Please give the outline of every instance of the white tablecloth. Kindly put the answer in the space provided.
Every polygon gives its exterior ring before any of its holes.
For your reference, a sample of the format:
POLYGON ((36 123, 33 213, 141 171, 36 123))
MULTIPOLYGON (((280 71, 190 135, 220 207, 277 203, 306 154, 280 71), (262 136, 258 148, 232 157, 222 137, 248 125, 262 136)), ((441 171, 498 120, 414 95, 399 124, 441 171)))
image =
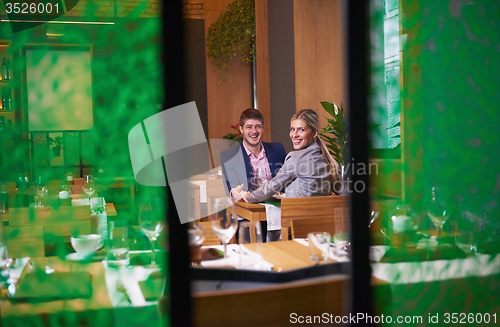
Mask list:
POLYGON ((423 282, 456 278, 461 278, 473 276, 484 276, 492 274, 500 273, 500 256, 492 257, 489 255, 478 255, 465 259, 443 260, 416 262, 388 263, 372 263, 372 274, 376 277, 394 284, 399 284, 423 282))
MULTIPOLYGON (((144 306, 156 304, 156 301, 146 301, 139 286, 139 281, 144 281, 154 272, 159 270, 159 268, 147 268, 140 266, 131 266, 127 268, 120 268, 122 269, 108 267, 106 259, 101 263, 104 265, 105 269, 106 284, 111 302, 113 307, 124 306, 144 306), (125 299, 124 293, 117 290, 117 286, 119 282, 124 286, 130 299, 130 302, 125 299)), ((152 251, 130 251, 131 254, 147 253, 152 251)))

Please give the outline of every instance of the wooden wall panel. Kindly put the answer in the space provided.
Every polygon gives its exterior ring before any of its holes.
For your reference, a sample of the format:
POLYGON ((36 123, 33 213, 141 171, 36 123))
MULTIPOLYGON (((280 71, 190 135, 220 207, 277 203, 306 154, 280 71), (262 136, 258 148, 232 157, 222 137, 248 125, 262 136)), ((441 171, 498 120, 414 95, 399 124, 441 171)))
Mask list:
POLYGON ((255 2, 256 20, 256 55, 257 77, 257 103, 258 109, 263 114, 265 123, 263 141, 271 142, 271 126, 270 103, 269 57, 268 28, 268 11, 267 0, 259 0, 255 2))
MULTIPOLYGON (((344 0, 294 0, 295 68, 296 110, 307 108, 315 109, 321 117, 324 116, 320 101, 334 102, 338 104, 342 101, 347 107, 347 84, 346 75, 347 63, 345 54, 346 48, 346 42, 344 32, 345 21, 344 8, 344 0)), ((322 127, 326 125, 326 119, 322 118, 322 127)))
MULTIPOLYGON (((233 58, 232 65, 227 71, 225 81, 221 83, 218 82, 218 73, 216 68, 212 65, 207 56, 206 60, 207 74, 207 100, 208 122, 208 132, 209 138, 215 139, 232 132, 230 125, 234 125, 238 120, 242 110, 252 107, 251 80, 251 68, 250 64, 242 63, 239 58, 233 58)), ((207 0, 205 3, 205 36, 209 27, 227 7, 231 0, 207 0)))

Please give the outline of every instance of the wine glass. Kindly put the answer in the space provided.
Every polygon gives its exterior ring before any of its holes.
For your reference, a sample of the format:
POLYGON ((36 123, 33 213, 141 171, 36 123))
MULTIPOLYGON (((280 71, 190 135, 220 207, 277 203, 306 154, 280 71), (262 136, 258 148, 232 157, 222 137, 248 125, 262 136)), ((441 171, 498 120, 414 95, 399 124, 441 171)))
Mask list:
POLYGON ((95 186, 94 181, 92 176, 88 175, 85 175, 83 179, 83 186, 82 188, 85 193, 89 196, 89 206, 90 204, 91 195, 95 192, 95 186))
POLYGON ((163 206, 161 202, 158 198, 157 201, 146 202, 142 203, 139 207, 138 222, 140 227, 143 232, 148 238, 151 244, 152 248, 152 257, 151 264, 147 267, 152 268, 156 268, 160 267, 156 263, 155 255, 156 255, 155 243, 157 239, 164 227, 164 223, 165 219, 163 212, 163 206))
POLYGON ((254 184, 256 189, 260 187, 268 181, 267 170, 266 168, 256 168, 256 169, 253 180, 253 184, 254 184))
POLYGON ((371 207, 370 211, 370 215, 369 228, 371 227, 375 220, 379 217, 380 213, 380 207, 379 203, 375 201, 371 201, 370 207, 371 207))
POLYGON ((429 217, 433 223, 436 227, 438 233, 437 237, 441 236, 443 226, 450 216, 450 212, 448 202, 448 193, 447 189, 443 188, 432 187, 430 196, 426 203, 426 212, 429 217))
POLYGON ((35 207, 43 207, 43 198, 48 192, 47 188, 43 184, 41 175, 38 179, 38 185, 36 186, 37 202, 35 203, 35 207))
POLYGON ((235 205, 233 200, 228 197, 219 197, 214 199, 214 209, 215 213, 211 217, 212 228, 214 232, 221 241, 224 246, 224 256, 227 261, 227 245, 231 239, 235 234, 238 224, 235 205))

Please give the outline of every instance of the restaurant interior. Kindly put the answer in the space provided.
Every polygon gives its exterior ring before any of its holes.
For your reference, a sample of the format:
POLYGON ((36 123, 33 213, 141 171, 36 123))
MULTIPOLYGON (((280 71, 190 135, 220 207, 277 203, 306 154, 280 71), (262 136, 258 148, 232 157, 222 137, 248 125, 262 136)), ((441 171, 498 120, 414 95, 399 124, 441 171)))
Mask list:
MULTIPOLYGON (((500 2, 481 0, 393 0, 356 2, 344 0, 50 0, 32 6, 5 0, 0 15, 0 219, 0 326, 266 326, 355 324, 370 325, 496 325, 500 319, 500 152, 500 2), (342 180, 342 191, 323 196, 295 197, 287 186, 264 201, 249 203, 236 195, 224 153, 249 145, 239 115, 253 107, 264 117, 259 134, 263 143, 281 143, 288 159, 301 151, 292 142, 292 116, 303 109, 313 109, 319 117, 318 142, 325 144, 342 180), (280 240, 270 242, 271 232, 279 232, 280 240)), ((266 189, 284 169, 262 178, 255 169, 245 178, 244 191, 266 189)))

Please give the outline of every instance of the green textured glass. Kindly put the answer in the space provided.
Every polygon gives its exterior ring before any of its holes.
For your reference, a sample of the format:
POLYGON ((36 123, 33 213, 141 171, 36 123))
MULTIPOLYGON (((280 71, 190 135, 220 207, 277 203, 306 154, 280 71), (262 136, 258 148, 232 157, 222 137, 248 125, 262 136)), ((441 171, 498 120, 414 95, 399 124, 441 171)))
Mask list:
MULTIPOLYGON (((8 208, 10 225, 6 230, 5 235, 10 257, 51 258, 50 264, 35 263, 35 267, 51 267, 57 270, 64 266, 78 270, 79 263, 69 263, 65 256, 73 250, 69 244, 70 236, 90 233, 94 227, 83 222, 75 223, 75 205, 68 211, 59 197, 61 191, 78 193, 77 180, 87 175, 93 176, 95 183, 95 196, 103 197, 115 207, 117 216, 112 216, 107 208, 107 221, 118 218, 129 226, 130 250, 147 250, 149 246, 144 235, 137 228, 137 203, 154 193, 155 198, 164 197, 164 189, 137 186, 132 170, 128 145, 128 134, 131 128, 161 110, 164 101, 163 68, 161 61, 161 40, 162 20, 158 4, 147 1, 79 1, 74 8, 57 20, 79 22, 72 24, 46 23, 14 33, 8 23, 0 22, 0 62, 4 57, 10 59, 12 78, 8 82, 0 81, 0 89, 9 87, 12 97, 11 114, 0 110, 4 123, 0 136, 0 188, 8 193, 8 208), (42 199, 44 208, 31 208, 35 203, 33 193, 40 179, 49 191, 42 199), (16 220, 22 221, 36 230, 43 230, 43 237, 23 239, 26 226, 16 220), (41 224, 36 209, 50 209, 55 213, 51 219, 41 224), (12 244, 24 244, 17 247, 12 244)), ((69 301, 47 320, 34 311, 15 316, 2 312, 2 322, 5 326, 36 325, 64 326, 84 325, 95 326, 147 325, 169 324, 168 312, 160 315, 155 303, 150 301, 141 311, 121 310, 132 303, 118 278, 116 287, 105 283, 103 263, 88 263, 101 274, 92 277, 93 289, 91 295, 97 301, 94 307, 78 308, 78 300, 69 301), (111 287, 115 297, 107 299, 105 289, 111 287)), ((164 275, 168 275, 165 235, 160 235, 157 242, 157 261, 164 275)), ((163 198, 159 210, 166 214, 168 202, 163 198)), ((106 243, 105 221, 101 231, 106 243)), ((66 288, 67 283, 62 282, 54 287, 66 288)), ((140 257, 135 264, 145 264, 140 257)))
MULTIPOLYGON (((372 243, 382 246, 376 251, 385 251, 372 266, 374 275, 389 282, 390 288, 374 287, 374 299, 378 312, 393 318, 392 324, 396 323, 396 317, 417 317, 422 320, 403 320, 405 326, 457 324, 480 325, 486 322, 498 323, 497 309, 500 304, 498 297, 500 240, 499 179, 498 169, 500 162, 497 150, 500 144, 499 113, 500 64, 497 59, 500 45, 500 31, 498 24, 500 4, 494 1, 465 2, 399 0, 399 69, 401 158, 378 160, 380 174, 373 179, 373 202, 378 214, 378 223, 372 223, 372 243), (411 208, 412 221, 418 221, 416 233, 410 225, 407 213, 401 211, 395 216, 390 213, 399 202, 411 208), (387 292, 391 293, 391 299, 387 300, 387 292)), ((385 85, 381 57, 372 57, 372 99, 372 116, 376 116, 390 101, 376 85, 385 85)), ((396 1, 386 1, 386 8, 372 3, 372 34, 379 34, 378 43, 372 39, 372 47, 383 48, 381 33, 384 15, 390 6, 393 11, 396 1)), ((379 128, 372 131, 372 138, 377 139, 379 128)))

